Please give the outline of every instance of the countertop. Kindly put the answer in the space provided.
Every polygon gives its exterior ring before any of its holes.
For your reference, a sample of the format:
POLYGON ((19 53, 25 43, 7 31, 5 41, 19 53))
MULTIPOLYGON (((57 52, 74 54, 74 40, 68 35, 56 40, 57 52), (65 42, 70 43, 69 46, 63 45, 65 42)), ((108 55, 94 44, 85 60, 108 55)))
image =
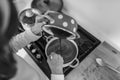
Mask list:
MULTIPOLYGON (((65 80, 120 80, 120 74, 117 73, 113 71, 107 67, 102 67, 97 64, 95 60, 97 58, 101 58, 107 62, 107 63, 111 65, 115 68, 118 69, 116 68, 120 67, 120 60, 116 58, 120 58, 119 57, 118 55, 120 54, 116 54, 116 55, 111 52, 110 53, 110 49, 109 51, 110 47, 108 47, 108 43, 106 46, 106 41, 104 45, 104 43, 101 44, 93 51, 78 65, 80 66, 78 66, 69 73, 65 78, 65 80)), ((48 80, 48 79, 42 71, 38 67, 35 63, 26 52, 23 48, 22 50, 19 51, 18 54, 19 55, 22 57, 24 57, 25 61, 29 63, 32 67, 36 69, 36 71, 38 71, 43 80, 48 80)))
POLYGON ((106 53, 107 52, 103 50, 106 50, 104 49, 109 50, 105 48, 103 44, 102 44, 100 45, 89 55, 87 56, 89 57, 85 57, 87 58, 83 60, 78 67, 77 67, 70 73, 66 76, 66 80, 120 80, 120 74, 117 73, 107 67, 103 66, 99 66, 96 62, 95 60, 96 58, 100 58, 104 60, 110 65, 112 65, 116 70, 119 65, 120 67, 120 61, 118 64, 115 58, 115 56, 113 57, 109 57, 109 54, 111 55, 115 55, 111 53, 106 53))

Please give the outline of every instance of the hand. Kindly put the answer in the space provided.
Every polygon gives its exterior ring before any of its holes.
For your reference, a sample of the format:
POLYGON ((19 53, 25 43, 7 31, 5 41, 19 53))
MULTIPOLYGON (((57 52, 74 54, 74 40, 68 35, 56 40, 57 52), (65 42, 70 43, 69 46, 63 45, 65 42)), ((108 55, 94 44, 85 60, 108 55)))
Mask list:
POLYGON ((60 55, 53 52, 53 54, 52 52, 50 56, 49 56, 47 61, 51 70, 52 74, 63 74, 63 62, 64 62, 62 57, 60 55))
POLYGON ((43 15, 40 16, 37 16, 35 21, 36 21, 34 26, 31 27, 31 31, 36 35, 39 35, 39 32, 41 36, 42 28, 46 23, 47 25, 50 21, 54 21, 51 17, 43 15))
POLYGON ((37 16, 36 19, 35 25, 31 27, 31 31, 36 35, 42 35, 42 26, 45 26, 43 25, 47 23, 43 22, 39 22, 37 21, 43 18, 42 16, 37 16))

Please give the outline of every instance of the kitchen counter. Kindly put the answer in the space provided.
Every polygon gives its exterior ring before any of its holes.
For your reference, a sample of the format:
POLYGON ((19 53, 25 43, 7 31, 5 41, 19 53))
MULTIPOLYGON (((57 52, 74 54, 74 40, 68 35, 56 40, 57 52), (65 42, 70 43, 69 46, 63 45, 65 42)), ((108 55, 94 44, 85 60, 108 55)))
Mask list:
MULTIPOLYGON (((112 57, 107 56, 110 54, 111 56, 111 53, 106 53, 105 48, 107 51, 107 47, 106 49, 104 45, 105 44, 107 43, 104 43, 99 46, 87 57, 86 58, 86 59, 82 61, 84 62, 81 62, 79 66, 72 71, 71 73, 66 76, 66 80, 120 80, 120 74, 117 73, 107 67, 103 66, 105 67, 102 66, 102 67, 97 64, 95 60, 97 58, 102 58, 104 60, 109 64, 116 68, 119 66, 120 66, 120 61, 118 64, 117 61, 116 62, 115 57, 116 56, 112 57), (116 64, 111 64, 111 63, 115 63, 116 64), (111 59, 114 61, 110 61, 111 59), (104 57, 106 56, 109 58, 104 57), (115 58, 113 59, 111 58, 115 58)), ((114 55, 113 53, 112 55, 114 55)))
MULTIPOLYGON (((97 64, 95 60, 97 58, 101 58, 107 62, 107 63, 111 65, 115 68, 117 69, 120 65, 120 60, 118 60, 119 56, 118 56, 119 54, 120 53, 115 50, 117 49, 112 48, 110 45, 105 42, 103 43, 97 47, 94 51, 92 51, 90 55, 89 55, 81 62, 79 66, 78 66, 68 74, 65 78, 65 80, 120 80, 120 74, 117 73, 113 71, 106 67, 102 67, 97 64), (110 51, 113 50, 117 52, 116 55, 112 52, 110 51)), ((23 49, 19 51, 18 54, 19 55, 22 57, 24 57, 25 61, 27 61, 32 67, 36 69, 36 71, 38 71, 43 80, 48 80, 48 79, 42 71, 38 67, 26 52, 24 49, 23 49)))

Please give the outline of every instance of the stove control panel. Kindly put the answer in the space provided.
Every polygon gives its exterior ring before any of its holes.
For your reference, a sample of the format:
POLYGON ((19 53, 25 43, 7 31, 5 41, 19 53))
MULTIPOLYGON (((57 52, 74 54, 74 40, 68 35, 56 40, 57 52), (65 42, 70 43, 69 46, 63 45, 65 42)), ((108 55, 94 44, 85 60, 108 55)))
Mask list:
POLYGON ((37 61, 39 61, 39 63, 41 63, 43 59, 43 57, 39 48, 36 44, 32 43, 26 46, 26 47, 29 51, 34 59, 37 61))

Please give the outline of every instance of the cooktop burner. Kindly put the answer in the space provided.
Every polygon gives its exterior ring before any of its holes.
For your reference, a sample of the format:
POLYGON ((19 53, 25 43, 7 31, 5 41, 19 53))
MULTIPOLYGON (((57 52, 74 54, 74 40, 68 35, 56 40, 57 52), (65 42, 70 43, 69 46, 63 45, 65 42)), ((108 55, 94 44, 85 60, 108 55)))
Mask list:
MULTIPOLYGON (((37 41, 30 44, 25 47, 25 49, 31 57, 41 69, 49 79, 50 77, 51 72, 49 67, 47 63, 47 58, 45 54, 45 47, 47 42, 46 41, 46 37, 44 36, 49 36, 47 33, 43 32, 44 35, 37 41)), ((80 62, 86 58, 86 56, 90 54, 90 52, 94 50, 100 43, 100 41, 88 32, 85 30, 79 25, 78 24, 78 29, 77 31, 80 36, 80 38, 74 40, 76 43, 78 47, 78 55, 77 57, 79 61, 80 62)), ((75 69, 68 66, 66 68, 65 66, 63 70, 65 75, 66 76, 71 70, 75 69)), ((76 61, 75 60, 72 64, 74 65, 75 63, 76 65, 76 61)))

